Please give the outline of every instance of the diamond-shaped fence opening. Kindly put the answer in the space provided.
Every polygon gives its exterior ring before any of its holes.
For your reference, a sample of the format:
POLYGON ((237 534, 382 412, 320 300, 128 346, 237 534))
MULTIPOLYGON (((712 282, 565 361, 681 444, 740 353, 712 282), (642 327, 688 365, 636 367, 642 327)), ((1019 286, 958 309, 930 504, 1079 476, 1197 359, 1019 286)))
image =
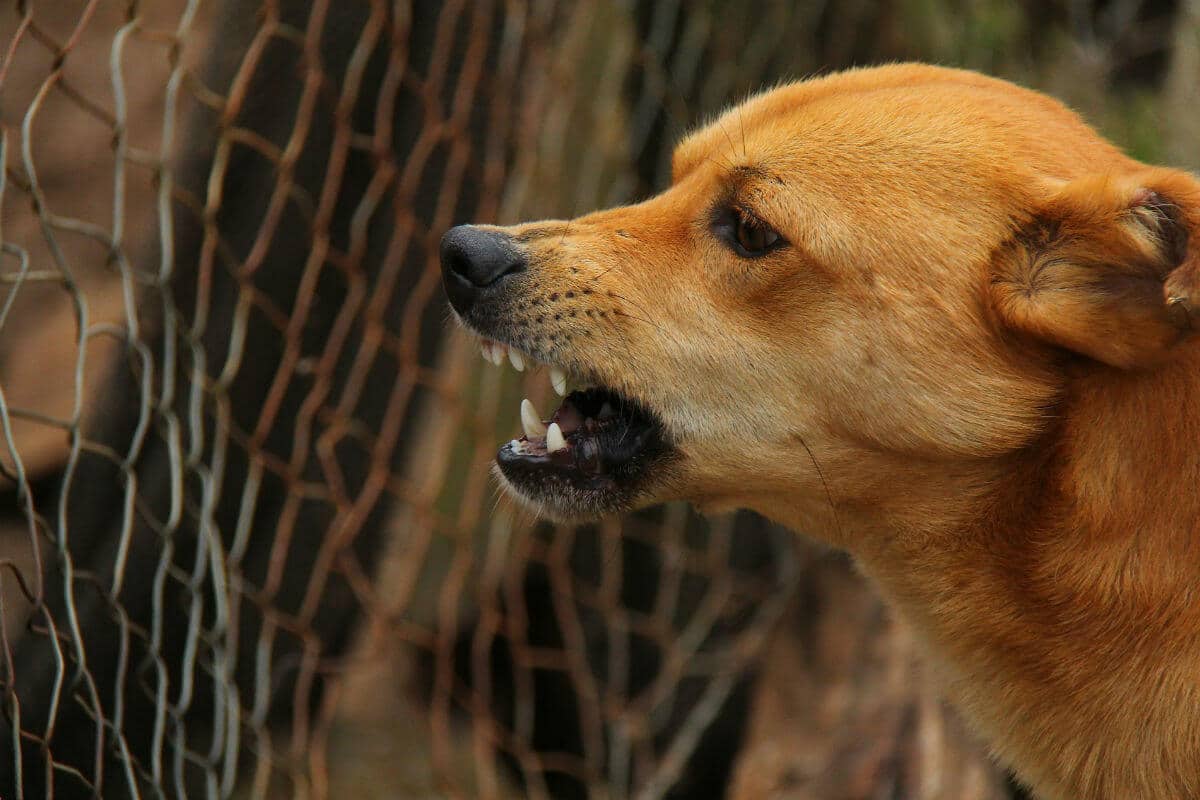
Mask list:
POLYGON ((547 377, 487 367, 449 322, 440 289, 436 243, 451 224, 559 217, 643 197, 668 182, 671 141, 708 113, 778 79, 866 61, 922 56, 977 65, 1053 88, 1089 84, 1061 76, 1088 65, 1128 103, 1076 96, 1136 146, 1181 152, 1176 139, 1144 133, 1155 109, 1186 108, 1195 84, 1178 77, 1197 57, 1195 2, 1052 4, 1023 11, 1001 2, 921 4, 546 0, 11 0, 0 9, 0 344, 0 797, 722 797, 744 743, 748 765, 732 784, 754 798, 756 742, 773 738, 751 697, 772 687, 784 643, 802 638, 807 654, 793 667, 813 699, 793 729, 840 731, 805 744, 808 767, 770 765, 800 797, 868 796, 882 786, 918 787, 904 797, 999 797, 995 778, 974 744, 946 745, 945 713, 917 679, 909 642, 844 566, 749 514, 706 520, 678 505, 578 528, 538 524, 497 499, 488 468, 497 443, 511 436, 520 397, 549 400, 547 377), (820 653, 859 652, 858 675, 878 675, 866 707, 847 705, 820 653), (835 645, 842 612, 861 640, 835 645), (1077 38, 1071 61, 1055 43, 1062 30, 1077 38))

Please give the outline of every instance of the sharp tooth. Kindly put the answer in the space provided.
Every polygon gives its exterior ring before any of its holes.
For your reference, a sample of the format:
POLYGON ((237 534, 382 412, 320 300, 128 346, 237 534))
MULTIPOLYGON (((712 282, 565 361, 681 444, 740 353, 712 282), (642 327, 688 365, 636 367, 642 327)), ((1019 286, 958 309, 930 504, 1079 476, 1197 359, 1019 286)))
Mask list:
POLYGON ((547 434, 547 427, 541 420, 536 409, 529 399, 524 399, 521 404, 520 411, 522 426, 525 434, 527 438, 543 437, 547 434))
POLYGON ((567 378, 565 371, 559 367, 550 367, 550 379, 555 392, 560 396, 566 396, 567 378))
POLYGON ((547 452, 552 453, 566 448, 566 442, 558 423, 551 423, 547 430, 546 437, 546 444, 547 452))
POLYGON ((606 401, 601 408, 597 415, 599 419, 605 419, 614 415, 614 411, 610 402, 606 401))
POLYGON ((492 361, 491 352, 491 342, 488 340, 482 340, 480 343, 482 358, 490 363, 492 361))
POLYGON ((503 345, 494 342, 490 350, 490 359, 489 359, 494 366, 500 366, 504 358, 503 345))
POLYGON ((525 365, 524 359, 521 353, 515 349, 510 348, 508 352, 508 358, 514 368, 519 372, 523 372, 525 365))

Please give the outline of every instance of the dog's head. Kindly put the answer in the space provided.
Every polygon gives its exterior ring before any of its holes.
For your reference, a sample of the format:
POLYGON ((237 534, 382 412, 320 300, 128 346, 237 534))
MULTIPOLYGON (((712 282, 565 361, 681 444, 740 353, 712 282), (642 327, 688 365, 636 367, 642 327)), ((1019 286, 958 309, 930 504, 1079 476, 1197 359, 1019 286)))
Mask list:
POLYGON ((451 303, 465 325, 485 340, 485 355, 551 365, 587 389, 570 393, 549 421, 525 407, 525 435, 500 448, 497 467, 508 490, 555 517, 582 517, 678 497, 710 506, 746 506, 815 531, 830 529, 838 510, 883 506, 962 464, 1005 457, 1037 440, 1074 369, 1153 369, 1190 333, 1200 186, 1185 173, 1147 167, 1125 157, 1057 102, 1007 83, 960 71, 908 65, 856 71, 768 91, 738 106, 683 141, 675 152, 672 186, 651 200, 571 220, 453 229, 442 242, 444 280, 451 303))

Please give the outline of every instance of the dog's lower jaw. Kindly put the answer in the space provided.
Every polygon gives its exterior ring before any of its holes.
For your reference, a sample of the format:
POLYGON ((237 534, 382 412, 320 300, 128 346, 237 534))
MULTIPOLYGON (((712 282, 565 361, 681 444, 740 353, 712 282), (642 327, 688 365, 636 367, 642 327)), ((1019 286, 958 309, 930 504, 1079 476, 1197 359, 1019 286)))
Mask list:
MULTIPOLYGON (((535 497, 519 487, 506 477, 498 463, 493 463, 491 470, 503 494, 539 519, 561 524, 581 524, 590 522, 603 515, 602 513, 590 513, 587 509, 571 504, 568 497, 535 497)), ((619 513, 619 509, 614 508, 611 513, 619 513)))
POLYGON ((543 492, 534 493, 515 483, 506 476, 498 463, 492 463, 492 472, 501 491, 519 506, 534 514, 537 518, 561 524, 582 524, 594 522, 604 517, 631 512, 662 501, 654 495, 642 492, 637 492, 606 502, 598 502, 593 498, 565 487, 543 492))

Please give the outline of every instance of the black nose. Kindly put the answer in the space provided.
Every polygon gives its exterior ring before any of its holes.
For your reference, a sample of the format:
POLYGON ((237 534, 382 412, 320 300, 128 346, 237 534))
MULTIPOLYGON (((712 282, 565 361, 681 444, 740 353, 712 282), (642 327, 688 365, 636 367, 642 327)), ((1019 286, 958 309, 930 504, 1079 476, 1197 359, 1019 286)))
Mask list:
POLYGON ((507 277, 526 269, 526 259, 511 237, 502 232, 469 225, 461 225, 448 230, 441 240, 440 251, 444 287, 452 305, 460 314, 465 314, 480 297, 499 287, 507 277))

